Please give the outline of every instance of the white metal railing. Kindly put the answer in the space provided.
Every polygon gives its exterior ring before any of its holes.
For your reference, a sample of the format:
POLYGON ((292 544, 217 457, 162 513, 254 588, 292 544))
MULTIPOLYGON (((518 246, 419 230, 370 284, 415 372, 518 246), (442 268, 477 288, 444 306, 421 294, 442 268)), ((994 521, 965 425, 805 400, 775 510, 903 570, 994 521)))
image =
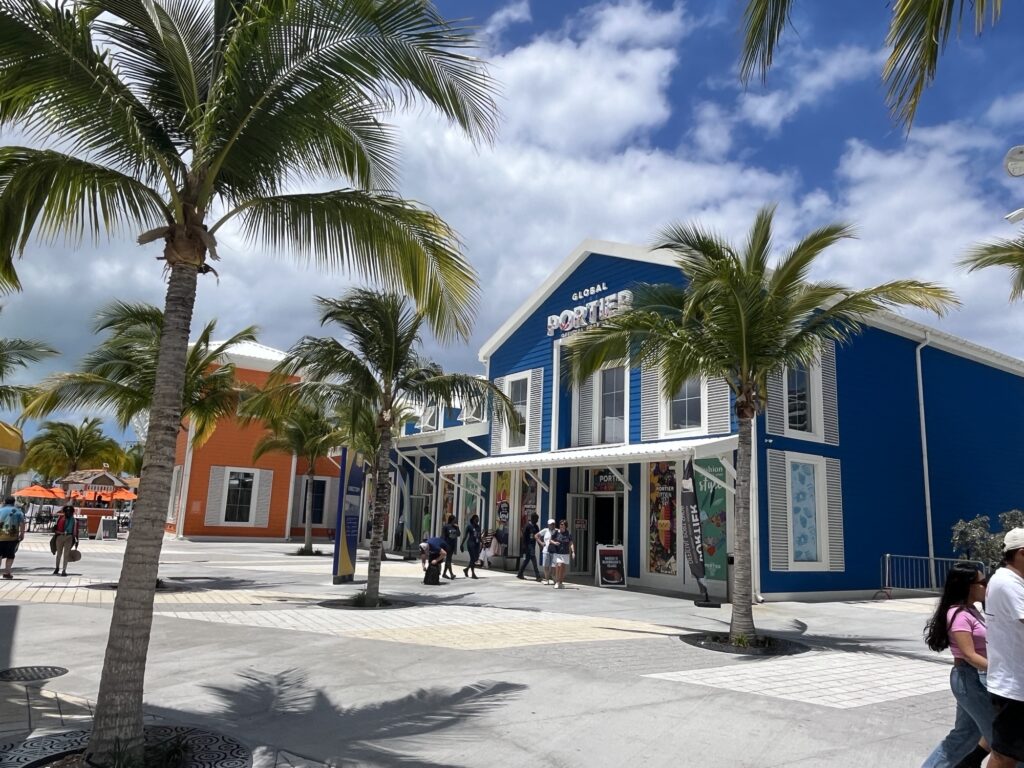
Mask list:
POLYGON ((912 556, 891 554, 887 553, 882 556, 880 565, 881 579, 881 593, 890 599, 894 592, 921 592, 929 594, 940 594, 947 576, 956 563, 968 562, 976 565, 978 569, 984 571, 985 567, 983 562, 953 558, 935 558, 924 556, 912 556))

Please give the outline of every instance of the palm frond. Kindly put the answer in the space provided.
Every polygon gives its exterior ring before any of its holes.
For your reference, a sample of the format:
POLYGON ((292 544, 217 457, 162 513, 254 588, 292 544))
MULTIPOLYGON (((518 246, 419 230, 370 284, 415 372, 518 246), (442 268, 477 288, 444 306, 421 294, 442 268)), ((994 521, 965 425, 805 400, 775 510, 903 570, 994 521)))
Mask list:
POLYGON ((0 289, 16 289, 19 285, 13 266, 14 256, 22 254, 34 230, 47 239, 62 233, 78 239, 87 234, 95 239, 101 234, 109 234, 131 227, 137 230, 169 221, 171 215, 157 192, 135 179, 112 169, 57 152, 23 147, 2 147, 0 151, 0 289))
MULTIPOLYGON (((959 36, 966 4, 965 0, 896 0, 886 40, 890 53, 883 71, 883 78, 888 85, 887 98, 890 108, 901 124, 909 128, 912 123, 924 89, 934 80, 939 58, 944 51, 950 36, 954 31, 959 36)), ((984 28, 987 8, 991 8, 991 23, 995 24, 1000 17, 1002 0, 971 0, 974 10, 974 33, 979 36, 984 28)))
POLYGON ((744 13, 744 36, 740 66, 741 81, 746 85, 754 75, 765 81, 774 59, 775 51, 786 27, 790 22, 792 7, 792 0, 748 0, 744 13))
POLYGON ((969 272, 994 267, 1007 267, 1011 272, 1010 300, 1015 301, 1024 297, 1024 233, 1013 239, 1001 239, 977 245, 970 249, 966 256, 958 264, 969 272))
POLYGON ((347 189, 323 193, 286 195, 253 199, 220 220, 210 231, 214 231, 233 215, 239 215, 243 231, 248 239, 322 268, 351 270, 390 289, 409 294, 424 313, 439 339, 468 338, 478 295, 475 271, 462 254, 456 234, 435 214, 397 197, 347 189))

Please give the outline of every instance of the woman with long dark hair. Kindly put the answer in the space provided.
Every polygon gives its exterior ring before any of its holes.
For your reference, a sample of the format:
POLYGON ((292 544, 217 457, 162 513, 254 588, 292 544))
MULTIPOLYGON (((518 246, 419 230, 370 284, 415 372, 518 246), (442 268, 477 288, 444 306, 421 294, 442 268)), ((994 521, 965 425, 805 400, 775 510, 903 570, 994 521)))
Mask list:
POLYGON ((955 662, 950 677, 950 686, 956 702, 956 714, 954 727, 923 764, 922 768, 976 768, 981 766, 992 738, 993 707, 984 681, 987 669, 986 630, 983 617, 974 604, 984 602, 986 580, 974 563, 956 563, 947 575, 943 593, 935 613, 926 625, 925 638, 928 647, 937 652, 950 648, 955 662))
POLYGON ((474 579, 478 578, 475 572, 475 566, 480 557, 482 546, 482 533, 478 515, 474 514, 470 518, 463 536, 461 547, 462 551, 468 551, 469 557, 469 564, 464 570, 464 575, 474 579))

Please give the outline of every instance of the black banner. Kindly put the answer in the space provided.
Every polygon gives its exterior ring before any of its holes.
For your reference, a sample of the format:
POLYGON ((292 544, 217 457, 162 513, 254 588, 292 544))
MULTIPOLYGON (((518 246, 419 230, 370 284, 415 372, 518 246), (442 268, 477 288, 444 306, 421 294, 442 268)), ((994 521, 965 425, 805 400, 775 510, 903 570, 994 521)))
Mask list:
POLYGON ((705 577, 705 566, 701 523, 694 483, 693 463, 692 459, 685 461, 681 482, 680 500, 683 517, 683 527, 684 541, 688 563, 691 572, 698 582, 705 577))

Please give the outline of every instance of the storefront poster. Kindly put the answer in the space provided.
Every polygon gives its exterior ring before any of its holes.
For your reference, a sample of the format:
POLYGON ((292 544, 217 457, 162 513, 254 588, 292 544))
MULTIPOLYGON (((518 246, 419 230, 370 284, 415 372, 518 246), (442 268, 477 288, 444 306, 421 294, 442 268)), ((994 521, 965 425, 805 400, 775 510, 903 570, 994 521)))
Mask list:
POLYGON ((626 571, 624 563, 624 549, 620 546, 599 545, 596 549, 596 558, 598 565, 598 586, 611 587, 626 587, 626 571))
POLYGON ((520 532, 524 529, 532 514, 536 513, 537 507, 538 488, 536 480, 531 476, 524 473, 522 482, 520 507, 521 507, 519 527, 520 532))
POLYGON ((350 454, 347 448, 343 448, 340 462, 341 470, 340 477, 341 491, 336 515, 333 584, 351 582, 354 577, 359 530, 360 509, 365 477, 362 453, 350 454))
POLYGON ((508 525, 510 513, 511 491, 511 471, 502 471, 495 473, 494 496, 494 508, 496 513, 495 524, 495 528, 500 524, 508 525))
POLYGON ((671 462, 658 462, 649 464, 649 521, 648 568, 650 573, 672 576, 678 575, 676 511, 676 487, 675 464, 671 462))
POLYGON ((454 513, 455 490, 455 486, 451 483, 444 480, 442 484, 441 513, 437 528, 439 532, 454 513))
MULTIPOLYGON (((727 578, 727 541, 726 537, 727 525, 727 493, 725 488, 698 472, 695 475, 695 486, 701 521, 701 527, 704 549, 706 578, 724 582, 727 578)), ((695 462, 701 469, 723 482, 728 483, 725 467, 718 459, 700 459, 695 462)))
POLYGON ((623 485, 620 479, 609 469, 602 469, 600 470, 591 470, 590 481, 591 479, 591 486, 590 490, 593 492, 623 492, 623 485))

